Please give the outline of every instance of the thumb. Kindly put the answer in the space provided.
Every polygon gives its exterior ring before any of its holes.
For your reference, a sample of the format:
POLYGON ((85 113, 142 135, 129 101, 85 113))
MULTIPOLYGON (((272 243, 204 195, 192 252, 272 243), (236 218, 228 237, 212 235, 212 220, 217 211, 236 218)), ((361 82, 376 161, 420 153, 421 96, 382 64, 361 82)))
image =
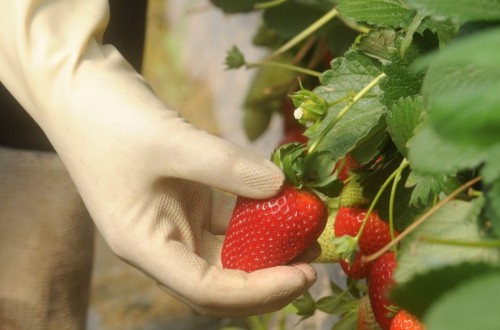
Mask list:
POLYGON ((272 197, 280 191, 284 181, 284 176, 281 170, 271 162, 249 151, 243 149, 226 140, 196 129, 190 125, 183 127, 183 132, 176 135, 175 141, 169 140, 177 146, 170 145, 170 149, 176 152, 169 152, 169 159, 161 163, 171 165, 164 174, 200 183, 237 195, 256 199, 272 197))

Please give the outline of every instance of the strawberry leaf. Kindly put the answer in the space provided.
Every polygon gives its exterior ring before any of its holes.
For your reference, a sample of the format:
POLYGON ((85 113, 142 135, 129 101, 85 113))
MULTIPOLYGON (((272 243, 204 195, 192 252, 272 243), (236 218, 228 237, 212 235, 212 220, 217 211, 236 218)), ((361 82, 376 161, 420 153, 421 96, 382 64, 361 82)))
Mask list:
MULTIPOLYGON (((387 77, 380 82, 380 87, 383 91, 381 98, 382 103, 387 107, 391 107, 395 103, 399 101, 403 97, 409 97, 418 95, 420 92, 424 76, 424 72, 415 70, 411 65, 424 49, 428 45, 422 45, 414 40, 414 43, 408 48, 403 56, 400 51, 401 50, 391 52, 390 57, 390 62, 383 66, 383 70, 387 77)), ((398 38, 397 44, 401 44, 401 38, 398 38)))
POLYGON ((496 266, 500 265, 500 251, 492 248, 471 247, 440 244, 425 241, 426 238, 438 238, 442 240, 448 240, 468 242, 478 242, 486 240, 483 236, 478 224, 479 215, 484 202, 481 197, 472 202, 468 202, 456 200, 445 205, 436 212, 403 241, 398 257, 398 266, 394 274, 395 282, 402 283, 409 281, 418 274, 424 274, 434 269, 469 262, 484 262, 496 266))
POLYGON ((419 206, 431 205, 433 199, 442 193, 448 195, 460 186, 460 182, 457 177, 451 177, 444 175, 438 175, 434 176, 428 175, 421 175, 416 171, 412 171, 407 178, 405 185, 407 187, 414 187, 411 197, 410 205, 419 206))
POLYGON ((307 290, 303 295, 292 302, 293 306, 298 309, 297 310, 297 314, 304 317, 302 319, 308 318, 314 314, 316 310, 316 305, 314 300, 310 293, 307 290))
POLYGON ((372 59, 356 51, 349 51, 345 56, 332 61, 332 70, 325 71, 321 77, 321 85, 313 91, 325 99, 331 105, 326 116, 321 123, 308 129, 309 142, 313 143, 325 133, 325 136, 318 145, 318 150, 330 150, 335 156, 336 160, 340 159, 348 152, 355 147, 358 142, 365 138, 372 128, 377 125, 385 109, 377 97, 380 93, 379 87, 375 87, 364 97, 359 100, 334 126, 329 132, 323 132, 328 127, 330 122, 335 121, 337 116, 342 109, 351 102, 352 97, 373 81, 381 72, 378 64, 372 59))
POLYGON ((432 0, 408 0, 407 2, 424 12, 438 18, 443 18, 443 17, 455 19, 461 21, 477 21, 500 20, 500 1, 496 0, 442 0, 438 1, 432 0))
POLYGON ((484 263, 465 263, 456 265, 443 267, 434 269, 426 273, 417 275, 407 282, 397 285, 394 290, 390 293, 392 299, 395 303, 419 318, 423 317, 429 310, 433 303, 458 286, 480 274, 497 270, 499 269, 484 263))
POLYGON ((407 158, 408 154, 407 143, 413 135, 416 127, 420 124, 424 105, 423 104, 423 100, 421 96, 401 98, 390 108, 386 117, 387 125, 388 130, 394 143, 403 156, 407 158))
POLYGON ((442 47, 449 43, 457 34, 459 30, 459 24, 451 20, 447 20, 440 18, 426 17, 422 22, 417 31, 419 33, 422 35, 427 31, 431 31, 433 33, 437 36, 439 42, 439 46, 442 47))
POLYGON ((390 63, 392 51, 393 52, 397 50, 395 41, 396 39, 396 32, 392 29, 381 29, 377 30, 375 29, 369 31, 365 36, 361 37, 356 47, 358 49, 362 51, 363 53, 380 61, 381 63, 386 64, 390 63))
POLYGON ((389 140, 389 137, 387 133, 387 127, 385 121, 384 115, 380 119, 378 124, 371 128, 365 137, 359 141, 355 147, 349 153, 359 164, 364 165, 375 161, 380 155, 386 146, 389 140))
POLYGON ((316 152, 310 155, 307 159, 305 166, 305 171, 304 176, 306 182, 319 182, 329 178, 332 174, 335 166, 335 163, 333 159, 333 155, 331 152, 324 150, 325 151, 316 152))
POLYGON ((500 294, 500 269, 495 272, 492 271, 478 275, 467 282, 457 287, 435 302, 432 309, 425 315, 424 320, 425 324, 431 329, 449 330, 460 329, 476 329, 493 330, 497 329, 500 322, 500 315, 498 312, 497 298, 500 294))
POLYGON ((338 9, 341 15, 346 18, 361 22, 365 22, 381 26, 397 28, 407 26, 416 12, 412 9, 403 4, 403 2, 398 0, 372 0, 368 6, 366 0, 340 0, 339 2, 338 9))

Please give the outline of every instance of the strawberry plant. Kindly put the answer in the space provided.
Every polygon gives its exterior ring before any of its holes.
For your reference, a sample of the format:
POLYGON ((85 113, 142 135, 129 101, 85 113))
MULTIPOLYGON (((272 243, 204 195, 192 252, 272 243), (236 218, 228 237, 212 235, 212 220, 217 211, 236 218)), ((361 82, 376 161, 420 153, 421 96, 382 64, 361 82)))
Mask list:
MULTIPOLYGON (((325 252, 317 261, 341 263, 347 283, 332 283, 331 295, 320 297, 304 296, 295 305, 304 319, 318 311, 335 315, 338 320, 333 329, 366 328, 364 314, 358 319, 360 309, 365 313, 367 296, 378 327, 389 329, 392 319, 401 314, 426 329, 498 329, 500 321, 496 300, 500 293, 500 106, 500 0, 300 0, 246 1, 212 0, 213 4, 227 13, 261 13, 261 24, 255 27, 254 44, 269 50, 267 58, 250 61, 235 47, 229 50, 226 62, 230 69, 245 67, 261 71, 249 94, 246 111, 259 120, 245 122, 244 127, 250 139, 258 139, 272 116, 283 116, 285 144, 293 141, 304 157, 283 157, 292 184, 305 181, 321 200, 328 212, 328 221, 319 241, 325 252), (375 218, 383 233, 369 239, 363 239, 370 231, 375 218), (391 285, 373 284, 384 282, 373 274, 390 274, 391 285), (382 294, 384 302, 373 302, 382 294), (379 266, 385 260, 390 266, 379 266), (299 307, 308 305, 307 312, 299 307)), ((277 149, 277 153, 283 155, 293 147, 287 144, 277 149)))

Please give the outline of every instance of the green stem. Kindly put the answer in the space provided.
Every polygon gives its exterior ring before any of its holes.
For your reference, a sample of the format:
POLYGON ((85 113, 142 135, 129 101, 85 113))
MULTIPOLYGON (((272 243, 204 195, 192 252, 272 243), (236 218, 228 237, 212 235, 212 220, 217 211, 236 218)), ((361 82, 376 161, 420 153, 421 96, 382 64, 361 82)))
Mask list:
MULTIPOLYGON (((389 224, 391 239, 392 241, 395 237, 394 226, 394 205, 396 193, 397 186, 401 178, 402 171, 409 165, 409 162, 405 159, 404 159, 401 164, 396 171, 396 175, 394 178, 393 184, 392 184, 390 197, 389 202, 389 224)), ((397 249, 395 245, 394 248, 394 253, 397 254, 397 249)))
POLYGON ((428 211, 410 225, 394 239, 388 244, 383 248, 369 256, 363 257, 363 262, 368 262, 372 261, 376 259, 386 252, 393 246, 397 244, 404 238, 412 232, 421 224, 429 218, 443 206, 452 200, 461 193, 481 180, 481 177, 476 177, 462 185, 455 190, 445 198, 435 205, 428 211))
POLYGON ((427 16, 420 13, 417 13, 414 17, 402 42, 401 45, 400 51, 401 57, 404 57, 404 55, 406 51, 411 44, 414 35, 416 31, 420 26, 422 21, 422 20, 427 16))
POLYGON ((368 219, 381 196, 391 181, 396 178, 398 174, 400 175, 402 170, 409 165, 409 162, 405 159, 404 159, 400 166, 387 178, 381 187, 378 191, 370 205, 363 220, 362 224, 359 231, 354 239, 357 243, 358 242, 366 225, 368 221, 368 219))
POLYGON ((277 6, 288 1, 289 0, 271 0, 273 1, 269 1, 255 4, 254 9, 258 10, 265 9, 277 6))
POLYGON ((386 76, 385 73, 381 73, 380 75, 375 78, 367 85, 352 98, 351 102, 344 107, 337 115, 334 120, 329 123, 327 127, 323 130, 320 136, 314 142, 308 150, 308 154, 312 154, 316 150, 320 143, 334 126, 358 101, 362 98, 373 88, 377 85, 382 78, 386 76))
POLYGON ((353 20, 347 19, 340 17, 339 17, 345 25, 355 31, 359 32, 363 34, 367 34, 370 30, 371 29, 367 27, 359 24, 353 20))
POLYGON ((289 64, 277 62, 269 61, 261 61, 263 62, 247 63, 246 66, 248 68, 252 68, 260 66, 269 66, 287 69, 290 70, 309 75, 317 77, 320 77, 321 73, 317 71, 312 70, 297 66, 289 64))
POLYGON ((302 41, 323 26, 332 19, 338 15, 338 12, 336 8, 334 8, 327 13, 297 35, 267 57, 266 60, 270 60, 282 54, 290 49, 302 41))
POLYGON ((495 240, 473 241, 466 241, 450 239, 445 239, 434 237, 421 237, 420 239, 426 242, 436 244, 464 247, 483 248, 500 248, 500 240, 495 240))

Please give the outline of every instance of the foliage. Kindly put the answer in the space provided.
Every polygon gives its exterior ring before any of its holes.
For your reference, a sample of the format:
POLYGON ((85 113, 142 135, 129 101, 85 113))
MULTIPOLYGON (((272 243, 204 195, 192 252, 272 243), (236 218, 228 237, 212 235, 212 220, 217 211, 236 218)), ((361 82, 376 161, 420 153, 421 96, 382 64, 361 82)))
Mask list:
MULTIPOLYGON (((291 68, 299 79, 290 80, 287 89, 289 95, 299 91, 324 101, 327 109, 305 127, 308 153, 327 152, 336 163, 349 154, 362 165, 358 171, 366 196, 389 221, 405 234, 397 250, 396 288, 392 292, 393 301, 422 319, 428 329, 449 329, 468 328, 495 329, 500 323, 495 298, 500 292, 500 60, 500 0, 373 0, 340 0, 336 1, 304 0, 272 1, 212 1, 226 12, 261 11, 263 20, 262 26, 256 28, 256 44, 270 49, 271 55, 258 65, 272 64, 273 53, 285 46, 294 59, 287 64, 315 71, 318 76, 291 68), (455 190, 475 178, 481 179, 469 189, 453 195, 454 201, 445 200, 455 190), (336 14, 326 22, 316 23, 333 10, 336 14), (308 31, 301 39, 295 37, 304 31, 308 31)), ((309 304, 304 316, 311 316, 317 309, 340 316, 337 328, 352 328, 356 321, 350 312, 356 299, 333 285, 331 296, 309 304)))

